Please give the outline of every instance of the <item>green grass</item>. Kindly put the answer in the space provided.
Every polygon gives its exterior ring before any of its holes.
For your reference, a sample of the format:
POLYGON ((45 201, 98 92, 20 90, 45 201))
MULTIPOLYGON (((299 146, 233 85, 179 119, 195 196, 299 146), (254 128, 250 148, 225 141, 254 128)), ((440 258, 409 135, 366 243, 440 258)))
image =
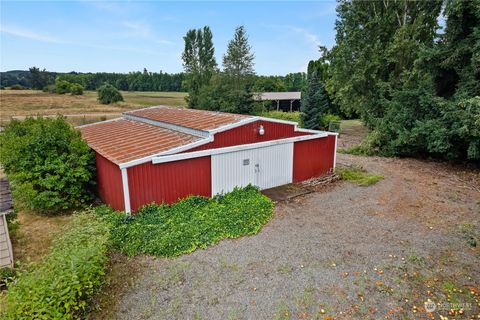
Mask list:
POLYGON ((351 168, 340 168, 336 170, 342 180, 349 181, 361 186, 369 186, 375 184, 381 180, 384 179, 384 175, 370 174, 362 168, 356 167, 351 168))
POLYGON ((81 318, 87 309, 88 303, 96 290, 100 287, 108 258, 107 256, 109 233, 108 227, 93 214, 82 213, 75 216, 61 235, 54 239, 51 251, 41 262, 30 265, 24 270, 17 271, 16 279, 8 288, 6 295, 0 298, 0 319, 64 319, 81 318))
POLYGON ((291 121, 299 123, 300 121, 300 112, 292 112, 274 111, 270 111, 268 112, 264 112, 258 115, 265 117, 282 120, 291 121))
POLYGON ((134 256, 142 253, 156 256, 173 257, 192 252, 199 248, 205 248, 216 243, 225 238, 235 238, 245 235, 255 235, 271 217, 273 213, 273 202, 258 191, 255 187, 248 186, 244 188, 238 188, 231 192, 211 199, 206 197, 192 196, 182 200, 170 206, 153 204, 141 208, 137 214, 127 218, 124 213, 114 212, 107 207, 97 208, 97 214, 110 225, 113 245, 128 256, 134 256))
POLYGON ((341 120, 341 127, 344 128, 360 126, 364 126, 363 125, 361 121, 362 120, 356 119, 351 119, 347 120, 341 120))
POLYGON ((378 155, 378 152, 377 152, 371 148, 365 145, 360 144, 360 145, 353 146, 349 148, 339 148, 337 151, 338 153, 355 155, 364 156, 373 156, 378 155))
POLYGON ((164 105, 171 106, 186 106, 187 104, 185 100, 187 93, 183 92, 131 92, 121 91, 126 103, 137 105, 146 106, 164 105))

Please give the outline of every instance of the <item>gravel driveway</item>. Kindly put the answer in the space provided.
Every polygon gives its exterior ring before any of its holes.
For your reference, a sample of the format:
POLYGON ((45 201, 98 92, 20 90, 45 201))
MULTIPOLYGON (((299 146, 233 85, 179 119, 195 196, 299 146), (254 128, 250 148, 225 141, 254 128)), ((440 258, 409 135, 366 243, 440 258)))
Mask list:
POLYGON ((171 260, 146 257, 134 258, 137 264, 136 277, 117 298, 109 300, 117 303, 108 308, 109 316, 118 319, 381 319, 430 319, 423 306, 427 298, 439 304, 431 316, 447 315, 451 308, 457 309, 457 319, 467 319, 479 313, 478 298, 480 281, 479 248, 472 246, 472 239, 478 239, 480 211, 479 173, 474 171, 461 171, 444 164, 407 159, 392 159, 349 156, 338 154, 338 165, 360 164, 371 172, 383 174, 386 178, 373 186, 363 187, 340 181, 325 189, 277 204, 274 216, 258 235, 232 240, 225 240, 213 247, 171 260))

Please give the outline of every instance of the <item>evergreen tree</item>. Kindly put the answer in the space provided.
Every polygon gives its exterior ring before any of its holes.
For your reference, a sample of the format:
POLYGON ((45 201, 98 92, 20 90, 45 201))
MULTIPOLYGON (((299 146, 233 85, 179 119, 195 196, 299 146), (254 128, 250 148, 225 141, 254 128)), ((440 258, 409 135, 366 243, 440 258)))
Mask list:
POLYGON ((323 115, 329 108, 329 104, 328 97, 325 90, 324 86, 319 80, 317 72, 313 71, 311 75, 307 80, 307 85, 302 97, 300 110, 301 112, 301 122, 303 127, 309 129, 320 129, 321 119, 323 115))
POLYGON ((199 60, 200 72, 202 76, 202 85, 206 85, 210 82, 211 78, 216 71, 217 64, 215 58, 214 54, 215 52, 212 38, 213 38, 212 32, 208 26, 205 26, 201 35, 201 40, 202 38, 201 44, 199 48, 199 60))
POLYGON ((223 57, 223 66, 225 74, 232 78, 233 83, 235 84, 238 89, 249 77, 254 75, 254 55, 251 51, 251 47, 248 42, 248 38, 244 26, 240 26, 236 28, 233 39, 228 43, 227 51, 223 57))

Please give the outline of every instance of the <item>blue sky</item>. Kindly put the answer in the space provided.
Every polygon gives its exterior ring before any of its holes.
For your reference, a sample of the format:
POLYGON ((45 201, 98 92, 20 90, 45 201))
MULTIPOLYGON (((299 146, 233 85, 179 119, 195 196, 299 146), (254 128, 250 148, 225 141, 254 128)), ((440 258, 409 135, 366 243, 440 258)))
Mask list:
POLYGON ((291 72, 305 71, 309 60, 319 58, 318 45, 323 44, 330 48, 334 42, 335 2, 287 2, 283 1, 251 2, 139 2, 135 1, 121 2, 67 1, 45 2, 27 2, 1 1, 1 28, 0 71, 23 69, 33 66, 61 72, 77 71, 86 72, 126 72, 146 69, 153 71, 178 72, 182 71, 181 53, 183 49, 183 36, 188 29, 209 25, 213 32, 217 60, 220 64, 228 42, 232 38, 235 27, 242 24, 246 27, 255 56, 255 68, 257 73, 282 75, 291 72))

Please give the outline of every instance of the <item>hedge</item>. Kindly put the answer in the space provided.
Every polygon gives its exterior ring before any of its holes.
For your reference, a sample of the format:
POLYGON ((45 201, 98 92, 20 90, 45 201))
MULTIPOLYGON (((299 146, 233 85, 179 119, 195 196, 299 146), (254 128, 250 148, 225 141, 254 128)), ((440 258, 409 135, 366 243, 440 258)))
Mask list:
POLYGON ((231 192, 211 199, 205 197, 191 196, 170 206, 153 204, 142 207, 136 215, 128 217, 105 206, 97 208, 97 214, 110 225, 113 246, 129 256, 133 256, 142 253, 158 256, 173 257, 215 244, 225 238, 235 238, 245 235, 256 234, 273 215, 273 202, 251 185, 244 188, 237 188, 231 192))
POLYGON ((108 258, 107 257, 109 230, 106 224, 91 213, 83 213, 75 216, 62 234, 54 240, 50 253, 41 262, 32 265, 22 272, 18 272, 16 281, 10 284, 5 299, 5 306, 0 306, 0 319, 70 319, 83 317, 87 308, 87 304, 95 291, 100 286, 108 258))
POLYGON ((22 121, 13 120, 6 126, 4 132, 0 136, 0 161, 11 183, 13 194, 17 205, 35 211, 55 214, 63 210, 82 207, 89 203, 92 198, 92 192, 95 175, 95 157, 93 152, 81 138, 80 133, 69 125, 62 116, 55 119, 38 117, 34 118, 30 117, 22 121))

